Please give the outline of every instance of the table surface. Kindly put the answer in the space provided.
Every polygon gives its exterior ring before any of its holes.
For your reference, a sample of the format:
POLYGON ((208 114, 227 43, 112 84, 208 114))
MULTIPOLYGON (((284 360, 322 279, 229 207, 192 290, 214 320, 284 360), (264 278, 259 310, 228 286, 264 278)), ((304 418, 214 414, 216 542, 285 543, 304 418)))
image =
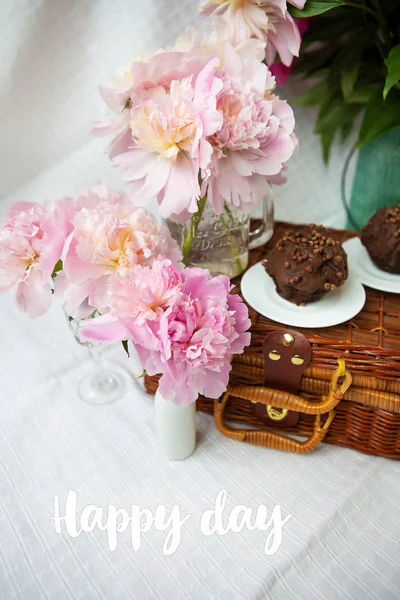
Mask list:
POLYGON ((261 599, 399 599, 400 590, 398 559, 400 548, 400 463, 325 445, 309 455, 292 455, 232 441, 218 434, 210 417, 197 414, 198 446, 193 456, 182 462, 168 462, 158 451, 155 437, 152 399, 141 389, 140 368, 134 358, 128 359, 119 346, 106 350, 104 360, 130 372, 130 390, 124 399, 106 406, 91 406, 80 401, 76 391, 80 378, 93 367, 87 349, 76 344, 60 309, 55 306, 45 317, 29 321, 18 312, 9 296, 1 295, 0 304, 2 319, 0 381, 1 418, 0 423, 0 599, 128 598, 261 599), (57 535, 53 520, 56 493, 63 513, 68 490, 77 492, 77 514, 90 504, 107 509, 109 504, 129 511, 132 504, 153 510, 161 503, 169 510, 178 503, 182 516, 191 515, 182 528, 182 541, 172 556, 163 555, 164 532, 153 529, 144 534, 140 550, 133 551, 129 531, 119 534, 116 551, 109 550, 106 532, 98 529, 73 538, 66 533, 65 523, 57 535), (268 532, 246 530, 207 537, 200 532, 201 515, 213 506, 220 490, 228 491, 222 519, 226 526, 232 507, 242 504, 255 510, 262 504, 270 511, 280 504, 283 518, 293 515, 283 528, 282 544, 274 556, 265 556, 264 547, 268 532))

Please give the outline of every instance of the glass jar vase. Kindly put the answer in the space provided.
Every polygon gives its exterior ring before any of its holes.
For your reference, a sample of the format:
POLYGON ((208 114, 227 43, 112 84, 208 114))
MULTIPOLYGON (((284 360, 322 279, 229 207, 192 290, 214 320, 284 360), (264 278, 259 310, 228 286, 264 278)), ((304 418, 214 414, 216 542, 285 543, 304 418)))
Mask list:
POLYGON ((212 275, 224 274, 232 279, 244 272, 248 265, 249 255, 249 250, 267 242, 273 234, 273 206, 271 194, 269 190, 262 203, 262 215, 256 229, 250 232, 250 215, 237 212, 232 206, 225 203, 223 213, 217 216, 208 200, 198 213, 188 221, 183 223, 170 219, 166 223, 172 236, 179 244, 183 251, 185 266, 199 267, 209 270, 212 275))

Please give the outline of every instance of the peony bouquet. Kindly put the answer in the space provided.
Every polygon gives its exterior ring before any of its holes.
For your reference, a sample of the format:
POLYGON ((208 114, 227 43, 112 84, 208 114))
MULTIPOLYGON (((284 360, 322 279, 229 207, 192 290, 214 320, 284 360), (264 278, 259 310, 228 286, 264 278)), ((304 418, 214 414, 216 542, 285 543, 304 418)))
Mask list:
MULTIPOLYGON (((145 58, 134 60, 123 68, 112 88, 100 87, 101 96, 116 116, 94 123, 93 134, 110 136, 109 157, 127 183, 126 192, 135 206, 145 206, 152 198, 157 198, 161 217, 183 221, 191 220, 188 236, 183 243, 183 260, 187 265, 188 254, 207 200, 217 215, 233 210, 249 213, 264 197, 269 183, 284 183, 283 169, 297 147, 297 139, 294 133, 295 120, 291 106, 275 94, 275 79, 265 62, 273 62, 277 50, 284 64, 290 64, 293 56, 299 54, 300 36, 297 27, 287 10, 286 3, 278 0, 249 1, 206 2, 203 13, 219 13, 210 32, 201 34, 190 27, 172 48, 161 49, 145 58)), ((301 6, 304 2, 297 0, 294 4, 301 6)))
MULTIPOLYGON (((126 192, 117 192, 99 183, 78 196, 42 204, 19 202, 12 207, 0 231, 0 291, 13 291, 19 308, 32 318, 46 313, 53 300, 61 302, 70 318, 81 320, 80 335, 82 341, 133 341, 147 374, 161 374, 160 391, 177 404, 192 404, 200 394, 218 398, 227 386, 232 354, 241 353, 250 342, 248 311, 239 296, 232 295, 228 276, 212 277, 208 271, 197 268, 184 268, 206 204, 224 225, 232 218, 232 211, 247 214, 264 198, 267 185, 284 183, 284 168, 297 146, 292 108, 275 94, 275 78, 270 69, 277 57, 286 68, 299 53, 301 36, 284 0, 207 0, 200 11, 214 18, 210 31, 202 34, 189 27, 173 46, 129 62, 119 73, 112 87, 100 87, 101 97, 115 115, 94 124, 93 134, 110 137, 109 157, 126 183, 126 192), (190 222, 181 250, 167 228, 160 225, 144 207, 156 197, 161 217, 190 222)), ((291 0, 290 4, 302 10, 305 0, 291 0)))
POLYGON ((66 198, 43 205, 21 202, 14 205, 0 230, 0 291, 13 290, 19 308, 31 317, 40 316, 48 310, 53 298, 63 304, 68 315, 81 320, 81 341, 103 342, 131 340, 135 345, 144 368, 150 374, 163 373, 159 387, 169 399, 177 403, 188 404, 195 401, 199 393, 217 398, 227 387, 231 355, 241 352, 250 341, 248 311, 239 296, 230 294, 230 283, 227 277, 213 277, 203 269, 183 269, 180 250, 166 228, 159 226, 153 216, 143 209, 134 207, 126 196, 103 185, 97 185, 81 194, 77 200, 66 198))

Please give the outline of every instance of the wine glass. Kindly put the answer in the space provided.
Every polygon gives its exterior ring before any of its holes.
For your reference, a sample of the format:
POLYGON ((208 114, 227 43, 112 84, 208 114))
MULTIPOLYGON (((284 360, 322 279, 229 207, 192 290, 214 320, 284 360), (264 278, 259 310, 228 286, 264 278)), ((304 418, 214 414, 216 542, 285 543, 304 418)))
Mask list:
POLYGON ((96 405, 104 405, 113 403, 120 399, 126 394, 127 388, 126 377, 121 372, 104 365, 104 354, 103 349, 106 344, 93 344, 89 342, 81 342, 79 338, 79 333, 80 321, 74 318, 69 316, 65 313, 68 320, 69 327, 78 343, 88 349, 94 368, 92 372, 84 376, 78 386, 78 393, 81 400, 89 404, 96 405))

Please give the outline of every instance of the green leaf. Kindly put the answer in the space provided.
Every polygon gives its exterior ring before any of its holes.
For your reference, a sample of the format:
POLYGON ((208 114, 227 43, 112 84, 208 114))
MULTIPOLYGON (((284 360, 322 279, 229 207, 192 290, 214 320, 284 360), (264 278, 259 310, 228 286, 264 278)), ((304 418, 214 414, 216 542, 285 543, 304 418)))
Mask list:
POLYGON ((308 90, 302 94, 296 97, 292 100, 295 104, 303 106, 310 106, 319 104, 325 100, 329 91, 329 87, 327 81, 322 81, 308 90))
POLYGON ((366 27, 361 30, 356 30, 346 42, 341 45, 341 50, 336 55, 332 62, 332 70, 339 70, 352 68, 356 65, 360 63, 362 53, 366 46, 370 44, 371 36, 370 30, 366 27))
POLYGON ((327 165, 329 161, 330 151, 336 134, 336 130, 335 129, 331 129, 321 134, 321 140, 323 152, 323 159, 325 164, 327 165))
POLYGON ((305 73, 313 76, 316 72, 326 68, 329 68, 333 57, 336 53, 336 49, 330 45, 318 49, 318 53, 314 50, 305 52, 303 47, 298 60, 294 66, 294 74, 301 74, 305 73))
POLYGON ((341 143, 344 143, 347 139, 350 134, 353 127, 353 122, 345 122, 341 127, 341 143))
POLYGON ((53 280, 55 278, 59 272, 63 269, 63 264, 61 259, 59 259, 54 268, 51 276, 53 280))
POLYGON ((321 107, 318 117, 315 129, 316 133, 322 134, 332 129, 337 129, 345 123, 352 122, 359 112, 359 107, 355 105, 348 105, 337 99, 321 107))
POLYGON ((383 93, 383 97, 385 100, 387 96, 392 87, 400 80, 400 44, 391 49, 390 53, 385 61, 388 71, 384 88, 383 93))
POLYGON ((359 74, 359 62, 350 68, 341 72, 341 87, 343 95, 345 99, 352 93, 359 74))
POLYGON ((302 49, 304 44, 320 41, 332 41, 337 42, 344 34, 352 31, 356 28, 360 28, 360 21, 358 11, 357 12, 357 22, 354 18, 350 19, 346 10, 345 18, 339 18, 339 12, 335 19, 329 19, 321 17, 318 19, 311 21, 307 30, 302 37, 302 49))
POLYGON ((382 99, 382 90, 380 87, 371 97, 367 105, 361 126, 357 145, 360 147, 372 142, 386 132, 395 127, 400 126, 400 92, 397 90, 391 90, 386 99, 382 99))
POLYGON ((147 374, 148 373, 144 370, 142 374, 137 377, 137 379, 139 379, 144 378, 147 374))
POLYGON ((315 132, 320 134, 322 146, 324 162, 328 163, 331 147, 335 138, 337 131, 341 131, 342 135, 342 139, 350 133, 356 117, 360 109, 360 105, 351 105, 345 104, 341 98, 337 97, 323 104, 320 109, 315 129, 315 132))
POLYGON ((307 1, 302 11, 293 7, 290 12, 293 17, 300 18, 309 17, 319 15, 334 8, 341 6, 340 2, 336 0, 321 0, 317 1, 311 0, 307 0, 307 1))
POLYGON ((345 99, 346 103, 351 104, 367 104, 372 96, 376 91, 381 89, 381 84, 370 84, 368 85, 360 86, 347 95, 345 99))
POLYGON ((122 340, 122 345, 129 359, 130 356, 128 344, 128 341, 126 340, 122 340))

